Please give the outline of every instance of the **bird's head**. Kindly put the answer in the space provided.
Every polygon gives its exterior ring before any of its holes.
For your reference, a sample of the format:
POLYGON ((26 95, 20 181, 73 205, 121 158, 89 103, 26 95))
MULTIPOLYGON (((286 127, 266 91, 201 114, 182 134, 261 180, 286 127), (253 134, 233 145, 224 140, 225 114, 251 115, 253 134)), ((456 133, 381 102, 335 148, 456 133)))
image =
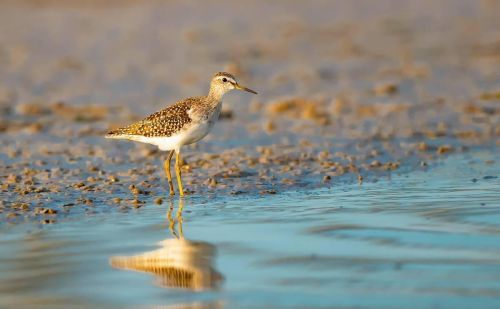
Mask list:
POLYGON ((216 93, 222 95, 234 89, 246 91, 254 94, 258 94, 255 91, 243 86, 239 85, 234 76, 228 73, 224 72, 219 72, 214 75, 212 79, 210 89, 212 93, 216 93))

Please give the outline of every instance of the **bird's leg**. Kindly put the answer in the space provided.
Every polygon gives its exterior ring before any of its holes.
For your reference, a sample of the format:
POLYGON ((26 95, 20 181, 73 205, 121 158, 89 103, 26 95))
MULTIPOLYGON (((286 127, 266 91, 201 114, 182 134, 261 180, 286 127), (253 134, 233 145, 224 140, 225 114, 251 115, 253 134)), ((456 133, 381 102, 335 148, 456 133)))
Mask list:
POLYGON ((173 205, 172 201, 170 201, 170 206, 167 212, 167 218, 169 222, 169 229, 172 234, 173 235, 177 238, 178 238, 177 234, 175 230, 175 221, 172 217, 173 205))
POLYGON ((179 238, 182 239, 184 238, 183 233, 182 225, 183 221, 182 213, 183 209, 183 200, 181 197, 179 200, 179 205, 177 215, 177 220, 179 228, 179 238))
POLYGON ((177 151, 176 154, 176 160, 175 164, 177 180, 179 189, 179 193, 182 198, 184 195, 184 193, 181 176, 180 161, 180 151, 177 151))
POLYGON ((165 160, 164 165, 165 172, 168 179, 169 187, 171 196, 175 195, 172 178, 170 170, 170 166, 172 157, 175 151, 176 150, 171 150, 168 156, 167 160, 165 160))

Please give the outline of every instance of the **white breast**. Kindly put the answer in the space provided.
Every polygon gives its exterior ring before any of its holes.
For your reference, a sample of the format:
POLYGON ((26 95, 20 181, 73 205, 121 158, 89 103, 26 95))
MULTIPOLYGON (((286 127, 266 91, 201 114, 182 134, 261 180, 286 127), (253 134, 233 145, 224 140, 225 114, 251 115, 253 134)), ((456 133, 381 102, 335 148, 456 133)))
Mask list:
POLYGON ((213 112, 205 119, 201 119, 200 121, 193 123, 193 126, 188 130, 186 132, 184 139, 184 144, 189 144, 194 143, 200 140, 206 136, 211 130, 218 119, 220 114, 222 104, 220 102, 213 112))
POLYGON ((125 137, 128 139, 158 146, 161 151, 175 150, 178 151, 182 146, 194 143, 204 138, 211 130, 218 119, 220 114, 222 104, 220 102, 218 105, 208 117, 195 120, 186 128, 180 132, 169 137, 155 137, 133 136, 125 137))

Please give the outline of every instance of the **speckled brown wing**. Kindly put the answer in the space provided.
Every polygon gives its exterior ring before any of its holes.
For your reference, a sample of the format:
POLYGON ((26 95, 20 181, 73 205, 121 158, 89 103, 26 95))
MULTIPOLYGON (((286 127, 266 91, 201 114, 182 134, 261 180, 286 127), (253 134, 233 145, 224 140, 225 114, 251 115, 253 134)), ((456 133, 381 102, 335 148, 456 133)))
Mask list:
POLYGON ((131 136, 135 135, 147 137, 170 137, 181 130, 192 121, 188 113, 193 103, 200 98, 189 98, 185 100, 180 101, 164 109, 155 113, 140 121, 125 127, 110 131, 107 135, 107 137, 131 136))

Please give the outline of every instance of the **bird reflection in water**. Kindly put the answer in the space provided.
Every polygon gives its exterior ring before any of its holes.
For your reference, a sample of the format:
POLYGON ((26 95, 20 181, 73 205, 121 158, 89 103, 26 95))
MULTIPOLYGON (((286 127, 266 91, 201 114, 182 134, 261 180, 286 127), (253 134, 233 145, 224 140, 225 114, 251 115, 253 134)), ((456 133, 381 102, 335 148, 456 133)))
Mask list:
POLYGON ((174 206, 171 200, 167 216, 170 231, 174 237, 162 241, 158 244, 162 247, 156 250, 133 256, 119 256, 110 258, 110 263, 113 268, 145 272, 154 274, 157 278, 157 282, 160 286, 170 288, 179 288, 195 290, 207 290, 218 289, 223 280, 223 276, 214 268, 214 261, 216 254, 216 249, 214 245, 205 242, 197 241, 191 241, 184 238, 182 226, 183 220, 182 214, 183 206, 183 199, 180 197, 179 206, 175 219, 172 215, 174 206), (176 224, 178 228, 176 231, 176 224))

